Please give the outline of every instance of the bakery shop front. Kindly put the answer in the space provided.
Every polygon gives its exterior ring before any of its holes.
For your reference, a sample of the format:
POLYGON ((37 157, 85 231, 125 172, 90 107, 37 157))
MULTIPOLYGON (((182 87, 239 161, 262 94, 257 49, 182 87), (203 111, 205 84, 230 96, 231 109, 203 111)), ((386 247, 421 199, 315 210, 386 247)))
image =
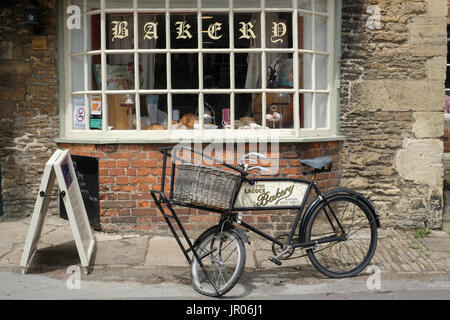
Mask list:
MULTIPOLYGON (((400 4, 396 1, 284 0, 5 0, 0 3, 0 106, 0 163, 4 217, 22 217, 32 213, 38 192, 44 164, 58 148, 69 149, 72 155, 88 159, 95 179, 88 183, 88 195, 98 203, 96 215, 105 231, 139 231, 166 235, 169 230, 151 197, 150 190, 160 188, 162 180, 162 155, 158 148, 185 144, 232 164, 243 153, 255 151, 266 154, 271 160, 262 164, 281 177, 302 177, 304 169, 298 160, 329 155, 333 160, 332 171, 315 176, 323 192, 338 185, 359 191, 372 201, 379 212, 384 226, 440 228, 443 218, 443 108, 447 45, 446 21, 447 4, 444 0, 408 1, 400 4)), ((287 231, 295 212, 246 212, 242 219, 262 230, 277 233, 287 231)), ((187 230, 200 231, 217 222, 218 214, 181 207, 177 212, 187 230)), ((58 205, 49 208, 58 215, 58 205)))
MULTIPOLYGON (((338 98, 336 81, 338 37, 337 28, 339 9, 334 1, 253 1, 182 0, 95 1, 67 1, 64 40, 65 85, 64 100, 65 110, 61 128, 60 146, 70 148, 73 155, 99 156, 100 198, 100 218, 104 225, 114 229, 158 229, 161 218, 150 200, 149 191, 161 182, 161 158, 157 147, 178 143, 190 144, 222 154, 235 160, 239 149, 255 148, 277 158, 277 166, 273 173, 294 176, 302 175, 296 150, 302 150, 304 157, 326 155, 338 156, 337 108, 338 98)), ((205 213, 187 213, 187 226, 199 230, 218 217, 205 213)), ((320 178, 324 187, 337 185, 337 170, 320 178)), ((257 222, 270 222, 269 216, 257 222)))

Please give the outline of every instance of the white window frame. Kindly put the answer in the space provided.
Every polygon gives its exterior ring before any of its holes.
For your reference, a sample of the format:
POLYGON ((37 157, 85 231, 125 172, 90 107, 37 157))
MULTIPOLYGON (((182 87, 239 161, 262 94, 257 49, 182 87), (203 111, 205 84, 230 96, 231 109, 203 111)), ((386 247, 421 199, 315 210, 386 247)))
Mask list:
MULTIPOLYGON (((449 47, 450 45, 450 34, 447 34, 447 47, 449 47)), ((450 88, 445 88, 445 93, 446 95, 450 95, 450 88)), ((444 113, 444 118, 446 119, 450 119, 450 113, 448 114, 444 113)), ((450 64, 448 63, 447 62, 446 67, 446 75, 448 71, 447 71, 450 67, 450 64)), ((450 24, 450 18, 448 15, 447 20, 447 28, 450 24)), ((449 4, 448 2, 447 7, 450 8, 450 3, 449 4)))
MULTIPOLYGON (((100 0, 101 10, 87 11, 87 0, 83 2, 82 15, 84 38, 84 51, 76 54, 71 53, 71 31, 64 26, 64 93, 60 137, 56 142, 103 143, 175 143, 185 138, 198 139, 205 142, 212 141, 258 137, 270 137, 275 130, 280 142, 343 140, 338 133, 339 76, 340 28, 340 0, 328 0, 328 13, 316 12, 314 6, 315 1, 311 1, 311 10, 298 9, 298 0, 292 0, 292 9, 265 8, 265 0, 260 0, 261 8, 233 8, 233 0, 228 0, 228 9, 202 8, 202 0, 197 0, 197 8, 183 8, 171 9, 167 0, 165 9, 138 9, 138 0, 133 0, 133 9, 106 9, 105 0, 100 0), (294 129, 260 129, 254 130, 237 129, 195 130, 172 130, 172 100, 172 94, 196 93, 199 97, 199 121, 203 128, 204 94, 230 94, 231 127, 234 128, 235 95, 241 93, 262 93, 262 125, 266 127, 266 94, 284 92, 293 94, 294 129), (102 65, 101 83, 106 84, 106 55, 120 52, 134 55, 135 70, 139 70, 139 54, 160 53, 167 54, 167 90, 144 90, 139 88, 139 76, 135 77, 135 90, 108 90, 104 84, 101 91, 89 91, 89 55, 101 55, 102 65), (178 12, 196 12, 199 17, 205 12, 228 12, 230 24, 229 29, 230 47, 225 49, 202 49, 203 38, 198 31, 198 49, 170 49, 170 40, 171 14, 178 12), (134 14, 134 34, 139 35, 138 24, 138 13, 163 13, 166 17, 165 33, 166 41, 166 49, 139 49, 139 36, 134 37, 134 50, 106 50, 106 13, 125 13, 134 14), (261 72, 262 82, 262 89, 235 89, 234 58, 235 53, 257 52, 262 54, 262 70, 266 70, 266 53, 271 52, 289 53, 293 55, 294 85, 293 89, 267 89, 267 72, 261 72), (108 130, 107 94, 135 94, 136 130, 108 130), (168 130, 142 130, 140 118, 140 101, 138 97, 142 94, 167 94, 169 126, 168 130), (177 90, 171 88, 171 53, 198 53, 199 89, 177 90), (292 26, 293 48, 265 48, 265 34, 266 12, 292 12, 292 26), (203 89, 203 53, 230 53, 230 89, 203 89), (239 12, 259 12, 261 16, 261 48, 234 48, 234 14, 239 12), (102 96, 102 130, 89 130, 89 114, 86 123, 86 130, 73 130, 73 96, 84 96, 86 109, 89 110, 89 95, 98 94, 102 96), (302 13, 311 14, 312 45, 310 50, 298 49, 298 16, 302 13), (89 35, 87 26, 89 16, 100 13, 101 19, 101 50, 87 52, 89 35), (302 89, 299 86, 299 53, 312 54, 312 89, 302 89), (300 128, 300 116, 299 95, 303 93, 312 93, 312 128, 300 128), (315 50, 315 15, 327 17, 327 52, 319 52, 315 50), (71 61, 73 56, 84 56, 84 91, 72 92, 72 65, 71 61), (327 120, 327 128, 315 128, 315 94, 328 94, 327 120), (315 55, 328 56, 327 63, 327 90, 317 90, 315 86, 315 55)), ((64 0, 64 11, 71 4, 71 0, 64 0)), ((198 19, 198 30, 202 30, 202 19, 198 19)), ((66 12, 64 22, 68 18, 66 12)))

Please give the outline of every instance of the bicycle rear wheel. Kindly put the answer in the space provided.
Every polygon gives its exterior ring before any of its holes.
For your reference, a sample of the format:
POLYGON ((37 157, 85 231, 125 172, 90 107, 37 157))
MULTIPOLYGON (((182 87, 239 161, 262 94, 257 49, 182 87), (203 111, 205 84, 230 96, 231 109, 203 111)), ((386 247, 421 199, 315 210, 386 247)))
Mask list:
POLYGON ((191 273, 193 286, 196 291, 204 295, 217 297, 225 294, 231 290, 236 284, 242 275, 245 265, 246 257, 245 248, 242 239, 233 230, 225 230, 221 232, 216 230, 212 230, 211 234, 207 235, 199 244, 196 251, 211 280, 220 291, 219 294, 206 276, 197 260, 194 257, 191 267, 191 273))
POLYGON ((329 277, 336 278, 351 277, 356 275, 362 271, 370 262, 375 252, 377 243, 377 228, 375 219, 365 204, 356 197, 351 195, 340 194, 327 199, 328 205, 323 201, 312 214, 307 226, 305 238, 307 242, 311 242, 328 237, 343 236, 344 240, 324 243, 320 246, 307 250, 308 257, 313 265, 322 273, 329 277), (342 229, 338 226, 340 222, 342 229))

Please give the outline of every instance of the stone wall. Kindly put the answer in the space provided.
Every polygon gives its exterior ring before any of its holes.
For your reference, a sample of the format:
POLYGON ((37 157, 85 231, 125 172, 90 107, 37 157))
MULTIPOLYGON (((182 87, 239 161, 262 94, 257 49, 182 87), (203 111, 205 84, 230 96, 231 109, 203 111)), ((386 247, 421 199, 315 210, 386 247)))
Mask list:
POLYGON ((0 161, 2 172, 2 186, 5 217, 22 217, 28 214, 32 213, 45 163, 57 147, 54 141, 59 132, 58 83, 57 66, 56 19, 56 0, 45 0, 39 1, 41 17, 41 25, 40 36, 44 37, 47 49, 36 50, 32 48, 32 40, 38 36, 33 34, 33 28, 24 24, 24 14, 23 9, 30 1, 2 1, 0 6, 0 161))
POLYGON ((371 199, 381 213, 383 223, 390 225, 437 228, 441 225, 443 206, 443 123, 444 87, 447 49, 446 42, 446 28, 447 0, 413 1, 347 1, 343 0, 342 46, 341 109, 341 133, 347 137, 342 147, 341 164, 341 185, 357 188, 371 199), (370 15, 366 12, 369 5, 377 5, 381 12, 381 28, 372 30, 365 26, 370 15))

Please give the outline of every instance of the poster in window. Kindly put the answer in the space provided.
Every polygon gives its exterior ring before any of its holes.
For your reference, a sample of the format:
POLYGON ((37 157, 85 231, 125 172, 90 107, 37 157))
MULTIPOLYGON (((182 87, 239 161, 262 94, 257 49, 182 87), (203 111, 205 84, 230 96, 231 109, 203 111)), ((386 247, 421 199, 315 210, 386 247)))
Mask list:
POLYGON ((74 114, 73 121, 74 129, 77 130, 84 130, 86 125, 86 111, 85 102, 84 98, 74 98, 73 101, 73 106, 74 114))
POLYGON ((102 101, 101 96, 93 96, 91 99, 91 115, 101 115, 102 113, 102 101))

